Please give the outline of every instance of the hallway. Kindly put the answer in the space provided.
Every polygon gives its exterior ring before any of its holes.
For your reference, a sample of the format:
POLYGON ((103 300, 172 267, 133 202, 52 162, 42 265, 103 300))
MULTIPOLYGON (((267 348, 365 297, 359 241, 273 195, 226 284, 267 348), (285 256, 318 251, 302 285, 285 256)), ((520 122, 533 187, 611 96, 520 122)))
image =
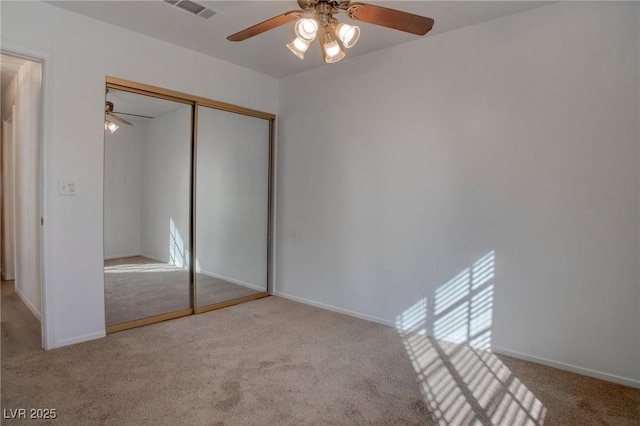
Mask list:
POLYGON ((17 356, 41 351, 41 339, 40 322, 26 306, 15 291, 14 281, 1 281, 1 288, 1 361, 17 356))

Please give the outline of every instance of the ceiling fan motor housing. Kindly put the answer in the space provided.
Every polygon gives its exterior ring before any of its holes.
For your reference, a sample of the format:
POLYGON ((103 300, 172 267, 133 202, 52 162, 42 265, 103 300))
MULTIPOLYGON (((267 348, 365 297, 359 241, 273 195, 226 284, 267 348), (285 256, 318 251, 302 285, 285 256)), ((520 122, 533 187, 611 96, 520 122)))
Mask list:
POLYGON ((298 0, 298 4, 301 9, 305 12, 317 12, 326 11, 332 14, 347 10, 351 4, 351 0, 344 0, 340 1, 336 0, 298 0))

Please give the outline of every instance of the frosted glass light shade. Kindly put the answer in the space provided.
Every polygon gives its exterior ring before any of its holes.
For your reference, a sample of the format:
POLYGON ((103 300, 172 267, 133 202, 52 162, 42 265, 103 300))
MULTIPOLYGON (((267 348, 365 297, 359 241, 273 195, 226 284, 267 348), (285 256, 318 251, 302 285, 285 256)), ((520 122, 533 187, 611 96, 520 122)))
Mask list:
POLYGON ((315 39, 318 28, 318 26, 315 20, 306 18, 298 20, 295 25, 295 32, 298 38, 310 42, 315 39))
POLYGON ((354 46, 357 42, 359 38, 360 34, 360 29, 358 26, 354 26, 341 22, 337 24, 335 31, 337 36, 343 44, 345 48, 349 48, 354 46))
POLYGON ((302 60, 310 44, 310 41, 303 40, 297 36, 291 43, 287 44, 288 49, 302 60))
POLYGON ((112 134, 113 133, 120 127, 114 123, 108 120, 105 120, 105 130, 109 130, 112 134))
POLYGON ((324 61, 327 63, 334 63, 339 61, 345 57, 345 54, 337 40, 328 31, 324 33, 324 39, 321 43, 321 47, 324 61))

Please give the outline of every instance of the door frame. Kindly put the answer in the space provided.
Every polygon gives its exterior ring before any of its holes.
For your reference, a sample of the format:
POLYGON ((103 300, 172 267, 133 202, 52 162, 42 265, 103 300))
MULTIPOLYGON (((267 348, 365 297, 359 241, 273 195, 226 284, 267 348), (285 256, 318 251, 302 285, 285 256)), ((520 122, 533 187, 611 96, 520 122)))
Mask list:
POLYGON ((41 308, 41 345, 43 349, 48 350, 55 348, 55 336, 53 324, 54 298, 51 275, 52 269, 52 255, 51 246, 53 233, 51 227, 53 209, 51 192, 53 179, 51 162, 53 150, 53 141, 51 136, 52 120, 53 66, 53 52, 3 38, 1 42, 2 46, 1 53, 22 58, 42 65, 41 107, 40 128, 40 133, 39 196, 39 212, 41 220, 39 233, 40 237, 40 251, 38 255, 40 266, 41 308))
MULTIPOLYGON (((0 279, 8 281, 15 279, 15 163, 14 148, 15 135, 13 123, 13 118, 15 114, 15 105, 11 105, 11 113, 6 119, 2 116, 2 142, 0 146, 0 158, 2 162, 2 187, 0 190, 2 192, 0 204, 1 232, 3 238, 6 242, 7 234, 4 223, 9 220, 5 212, 6 201, 10 201, 10 223, 9 229, 11 242, 7 245, 11 247, 11 252, 7 267, 0 270, 0 279), (7 191, 5 191, 5 185, 12 187, 10 199, 7 191), (11 165, 10 169, 5 167, 7 162, 11 165), (6 154, 10 154, 10 158, 6 158, 6 154)), ((5 248, 5 243, 0 247, 0 251, 6 258, 6 253, 2 252, 5 248)))

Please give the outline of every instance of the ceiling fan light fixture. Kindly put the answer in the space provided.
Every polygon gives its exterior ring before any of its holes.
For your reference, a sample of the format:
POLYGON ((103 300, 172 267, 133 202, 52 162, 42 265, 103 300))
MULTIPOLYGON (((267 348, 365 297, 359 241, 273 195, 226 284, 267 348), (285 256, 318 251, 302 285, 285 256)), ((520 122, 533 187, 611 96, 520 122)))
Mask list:
POLYGON ((245 40, 286 24, 293 22, 296 39, 286 46, 299 58, 303 57, 311 42, 318 38, 324 62, 329 63, 336 63, 345 57, 344 49, 351 48, 358 42, 361 30, 358 26, 340 22, 335 16, 340 13, 344 13, 349 19, 389 28, 420 36, 427 34, 433 27, 434 19, 386 7, 345 0, 296 0, 300 9, 285 12, 226 37, 228 41, 236 42, 245 40))
POLYGON ((307 41, 299 37, 297 37, 290 43, 286 45, 292 53, 301 59, 304 59, 305 52, 306 52, 310 44, 310 41, 307 41))
POLYGON ((112 135, 119 127, 119 126, 109 120, 105 120, 105 130, 109 130, 112 135))
POLYGON ((346 56, 341 46, 338 42, 335 37, 332 36, 331 32, 327 30, 324 33, 324 40, 321 40, 321 48, 323 56, 324 62, 329 64, 338 62, 346 56))
POLYGON ((310 43, 315 39, 317 32, 318 28, 318 24, 314 19, 306 18, 302 18, 297 21, 295 25, 295 32, 298 38, 299 38, 310 43))
POLYGON ((350 48, 354 46, 359 39, 360 33, 360 29, 358 26, 354 26, 347 24, 343 22, 339 22, 335 28, 335 32, 338 38, 342 43, 345 48, 350 48))

